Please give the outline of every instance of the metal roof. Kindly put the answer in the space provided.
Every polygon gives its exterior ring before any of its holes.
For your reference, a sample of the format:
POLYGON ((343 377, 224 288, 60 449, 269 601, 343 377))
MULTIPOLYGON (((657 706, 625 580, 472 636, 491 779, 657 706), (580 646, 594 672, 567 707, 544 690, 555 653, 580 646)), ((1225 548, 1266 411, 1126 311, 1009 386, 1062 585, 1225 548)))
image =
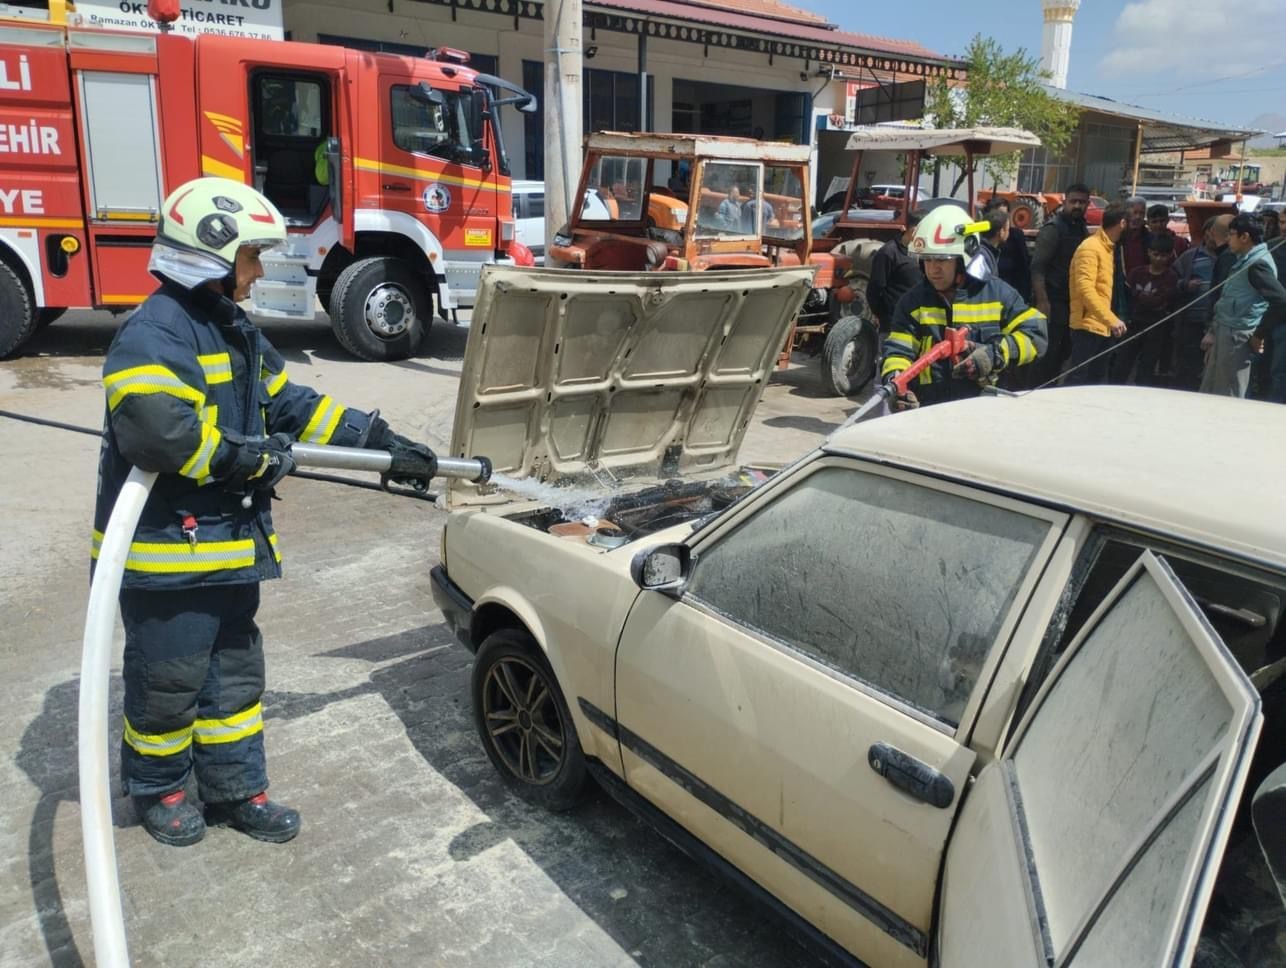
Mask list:
POLYGON ((853 131, 846 145, 847 150, 921 151, 933 155, 962 155, 971 142, 974 154, 985 155, 1005 154, 1041 145, 1040 139, 1032 133, 1017 128, 999 127, 981 127, 962 129, 935 129, 870 125, 861 127, 853 131))
POLYGON ((827 449, 857 454, 1086 512, 1103 518, 1170 535, 1195 544, 1224 549, 1281 568, 1286 567, 1286 490, 1271 483, 1286 480, 1286 449, 1266 442, 1286 440, 1286 407, 1269 403, 1150 388, 1103 386, 1043 390, 1016 397, 983 397, 868 421, 837 432, 826 444, 827 449))
POLYGON ((585 138, 588 150, 680 158, 700 157, 798 165, 808 163, 811 155, 811 146, 775 142, 765 142, 747 138, 681 133, 666 134, 615 132, 597 132, 585 138))
MULTIPOLYGON (((804 41, 830 47, 841 47, 962 67, 958 61, 913 42, 843 31, 831 24, 782 19, 780 15, 766 14, 764 2, 739 3, 732 9, 719 5, 683 2, 676 0, 587 0, 586 7, 625 10, 683 21, 704 23, 791 41, 804 41)), ((791 9, 781 5, 782 14, 789 14, 791 9)), ((886 69, 895 70, 896 66, 891 65, 886 69)))
POLYGON ((1206 120, 1171 115, 1152 109, 1118 101, 1102 96, 1069 91, 1046 85, 1046 91, 1055 97, 1089 111, 1120 117, 1142 123, 1144 128, 1143 153, 1158 153, 1203 148, 1220 141, 1238 141, 1265 133, 1255 129, 1241 129, 1206 120))

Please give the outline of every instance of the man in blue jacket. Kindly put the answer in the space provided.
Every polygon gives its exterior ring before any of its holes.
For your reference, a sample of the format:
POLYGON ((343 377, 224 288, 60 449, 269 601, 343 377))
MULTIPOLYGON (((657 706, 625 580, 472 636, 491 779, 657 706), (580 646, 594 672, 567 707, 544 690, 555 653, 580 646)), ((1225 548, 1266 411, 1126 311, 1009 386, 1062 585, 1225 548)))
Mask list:
POLYGON ((1212 325, 1200 345, 1208 354, 1200 392, 1244 398, 1247 394, 1254 355, 1263 351, 1264 341, 1270 320, 1286 312, 1286 290, 1278 279, 1274 261, 1264 241, 1261 223, 1247 212, 1234 217, 1229 227, 1228 246, 1234 258, 1222 291, 1214 307, 1212 325))
POLYGON ((100 457, 93 551, 95 560, 116 498, 132 466, 158 473, 129 548, 119 603, 125 628, 122 782, 148 832, 162 843, 180 846, 199 842, 208 822, 237 828, 260 840, 285 843, 301 829, 298 812, 268 799, 260 699, 264 688, 263 642, 255 621, 261 581, 281 576, 281 558, 270 514, 271 489, 295 466, 288 447, 294 441, 415 452, 433 464, 432 451, 391 432, 386 422, 288 381, 283 360, 237 305, 263 273, 259 254, 286 241, 285 220, 270 202, 249 186, 226 179, 200 178, 180 187, 165 200, 149 267, 162 284, 128 319, 114 338, 102 369, 108 408, 100 457), (185 786, 194 771, 205 815, 187 800, 185 786))

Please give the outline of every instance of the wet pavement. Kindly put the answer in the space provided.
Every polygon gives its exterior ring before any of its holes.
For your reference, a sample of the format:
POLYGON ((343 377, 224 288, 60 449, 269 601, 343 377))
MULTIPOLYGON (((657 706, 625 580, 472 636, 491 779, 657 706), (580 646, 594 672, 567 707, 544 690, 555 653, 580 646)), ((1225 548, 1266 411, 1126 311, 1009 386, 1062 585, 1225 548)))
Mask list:
MULTIPOLYGON (((602 794, 568 814, 548 815, 509 795, 481 751, 468 706, 468 653, 453 641, 431 599, 428 580, 444 515, 430 504, 316 481, 290 479, 274 512, 288 577, 265 585, 260 617, 267 649, 266 740, 273 794, 303 811, 304 832, 289 846, 265 845, 220 828, 191 849, 163 848, 142 832, 126 799, 114 801, 115 834, 128 938, 135 965, 230 965, 625 966, 811 966, 812 962, 762 909, 716 880, 602 794)), ((94 437, 0 418, 0 519, 6 523, 0 545, 0 717, 10 741, 0 764, 0 967, 93 963, 82 855, 76 769, 77 694, 98 441, 94 437)), ((448 438, 466 330, 438 323, 419 358, 394 364, 357 363, 335 344, 325 324, 268 323, 264 330, 286 358, 291 377, 364 409, 378 406, 396 429, 443 447, 448 438)), ((71 314, 39 334, 26 357, 0 363, 0 409, 93 428, 101 426, 103 405, 98 373, 114 324, 105 314, 71 314)), ((754 461, 792 460, 838 424, 853 404, 824 395, 813 362, 800 362, 773 380, 748 435, 742 457, 754 461)), ((119 676, 112 684, 111 729, 120 731, 119 676)))

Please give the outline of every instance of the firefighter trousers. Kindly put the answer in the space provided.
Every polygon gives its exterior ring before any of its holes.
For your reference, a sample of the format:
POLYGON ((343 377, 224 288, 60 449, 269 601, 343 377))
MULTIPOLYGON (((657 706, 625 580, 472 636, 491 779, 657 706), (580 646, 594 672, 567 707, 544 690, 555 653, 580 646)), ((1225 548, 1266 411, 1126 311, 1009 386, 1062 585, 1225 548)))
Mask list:
POLYGON ((254 619, 261 598, 258 583, 159 591, 125 589, 119 597, 126 636, 123 666, 124 692, 124 723, 121 750, 121 777, 126 795, 162 795, 181 789, 195 770, 200 799, 208 804, 249 799, 267 787, 261 704, 265 673, 262 637, 254 619))

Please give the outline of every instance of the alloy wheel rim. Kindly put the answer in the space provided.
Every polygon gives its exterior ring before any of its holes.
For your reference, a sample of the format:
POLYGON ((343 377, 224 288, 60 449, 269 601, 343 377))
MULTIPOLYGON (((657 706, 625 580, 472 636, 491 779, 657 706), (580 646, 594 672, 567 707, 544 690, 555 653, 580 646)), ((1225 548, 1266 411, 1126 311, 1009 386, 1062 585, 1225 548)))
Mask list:
POLYGON ((491 665, 484 680, 482 692, 483 716, 490 743, 506 767, 515 776, 531 785, 547 785, 558 775, 563 763, 566 743, 564 727, 549 685, 542 671, 533 664, 517 657, 504 657, 491 665))

